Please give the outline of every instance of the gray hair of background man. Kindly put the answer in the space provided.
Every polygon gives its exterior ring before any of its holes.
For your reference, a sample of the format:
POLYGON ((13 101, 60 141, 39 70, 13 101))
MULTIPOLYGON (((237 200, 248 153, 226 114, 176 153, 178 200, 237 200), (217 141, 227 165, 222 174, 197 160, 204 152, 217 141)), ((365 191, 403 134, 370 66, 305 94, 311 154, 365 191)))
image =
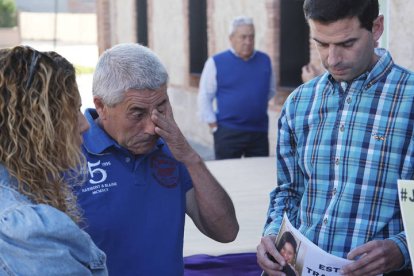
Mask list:
POLYGON ((235 31, 237 27, 244 25, 250 25, 254 26, 253 20, 251 17, 245 16, 241 16, 234 18, 230 24, 229 29, 229 35, 231 36, 235 31))
POLYGON ((119 44, 105 51, 100 57, 94 72, 92 90, 94 96, 100 97, 105 104, 109 106, 113 106, 122 101, 124 94, 128 89, 143 90, 155 90, 168 83, 168 73, 158 57, 148 48, 135 43, 119 44))

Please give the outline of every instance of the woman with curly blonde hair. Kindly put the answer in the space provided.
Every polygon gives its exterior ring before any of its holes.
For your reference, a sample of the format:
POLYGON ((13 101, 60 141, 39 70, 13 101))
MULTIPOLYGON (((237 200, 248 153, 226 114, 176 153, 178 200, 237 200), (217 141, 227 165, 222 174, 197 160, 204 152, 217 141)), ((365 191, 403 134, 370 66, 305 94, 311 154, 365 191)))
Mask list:
POLYGON ((88 235, 77 226, 80 217, 71 186, 84 180, 81 173, 85 162, 80 149, 82 134, 89 126, 80 111, 81 101, 76 82, 74 66, 56 52, 40 52, 26 46, 18 46, 12 49, 0 49, 0 275, 4 272, 13 275, 106 275, 105 254, 97 248, 88 235))

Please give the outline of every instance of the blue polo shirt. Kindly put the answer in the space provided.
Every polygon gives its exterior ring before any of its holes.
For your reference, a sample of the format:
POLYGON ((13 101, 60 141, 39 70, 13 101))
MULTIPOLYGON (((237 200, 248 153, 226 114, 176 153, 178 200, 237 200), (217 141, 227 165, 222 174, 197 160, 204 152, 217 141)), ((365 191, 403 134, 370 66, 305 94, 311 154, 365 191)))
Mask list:
POLYGON ((87 109, 85 115, 90 125, 90 129, 84 134, 83 151, 87 159, 88 173, 88 179, 84 185, 76 188, 79 204, 84 213, 85 230, 90 234, 96 245, 107 254, 107 264, 109 275, 183 275, 183 241, 186 205, 186 193, 192 186, 191 178, 183 164, 174 159, 166 144, 160 139, 152 151, 145 155, 134 155, 122 147, 101 129, 94 121, 98 116, 94 109, 87 109))

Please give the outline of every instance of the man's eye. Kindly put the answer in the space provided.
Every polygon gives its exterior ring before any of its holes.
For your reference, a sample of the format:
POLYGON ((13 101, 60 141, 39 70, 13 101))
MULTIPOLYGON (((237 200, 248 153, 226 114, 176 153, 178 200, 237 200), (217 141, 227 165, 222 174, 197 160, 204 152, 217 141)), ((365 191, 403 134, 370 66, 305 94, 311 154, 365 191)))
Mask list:
POLYGON ((319 47, 323 48, 327 48, 328 46, 328 44, 318 42, 315 44, 319 47))
POLYGON ((166 104, 162 104, 156 107, 157 111, 161 113, 165 113, 166 111, 167 106, 166 104))
POLYGON ((352 42, 348 42, 341 45, 345 48, 347 48, 352 47, 354 43, 352 42))
POLYGON ((135 112, 131 113, 132 117, 135 118, 139 118, 143 117, 144 114, 141 112, 135 112))

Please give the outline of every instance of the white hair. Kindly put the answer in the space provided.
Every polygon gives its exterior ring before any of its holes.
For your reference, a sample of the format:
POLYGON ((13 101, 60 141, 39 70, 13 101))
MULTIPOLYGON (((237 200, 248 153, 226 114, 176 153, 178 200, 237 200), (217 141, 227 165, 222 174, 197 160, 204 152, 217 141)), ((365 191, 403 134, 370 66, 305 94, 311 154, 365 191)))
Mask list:
POLYGON ((235 31, 237 27, 244 25, 254 25, 253 20, 251 17, 245 16, 239 16, 235 18, 234 18, 230 24, 229 29, 229 35, 231 36, 235 31))
POLYGON ((157 56, 148 48, 135 43, 123 43, 115 46, 105 51, 100 57, 94 72, 92 90, 94 96, 100 97, 105 104, 112 106, 122 101, 124 93, 129 89, 143 90, 144 89, 155 90, 166 84, 168 80, 168 74, 165 68, 157 56))

